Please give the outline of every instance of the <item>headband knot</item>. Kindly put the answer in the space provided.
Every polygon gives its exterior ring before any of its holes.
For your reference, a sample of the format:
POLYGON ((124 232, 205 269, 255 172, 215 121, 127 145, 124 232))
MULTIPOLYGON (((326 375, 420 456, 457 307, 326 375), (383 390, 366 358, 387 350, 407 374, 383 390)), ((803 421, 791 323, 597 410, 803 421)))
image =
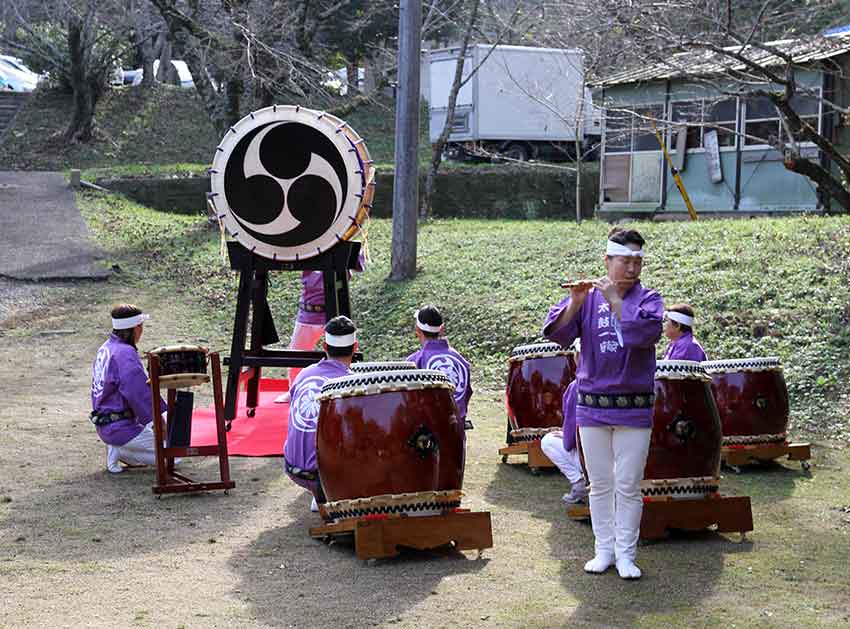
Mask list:
POLYGON ((325 341, 328 346, 344 348, 353 346, 357 340, 356 331, 349 334, 341 335, 336 335, 326 332, 325 335, 325 341))
POLYGON ((420 311, 416 310, 415 316, 416 326, 422 331, 434 334, 438 334, 441 330, 442 326, 436 326, 425 323, 420 320, 419 315, 420 311))

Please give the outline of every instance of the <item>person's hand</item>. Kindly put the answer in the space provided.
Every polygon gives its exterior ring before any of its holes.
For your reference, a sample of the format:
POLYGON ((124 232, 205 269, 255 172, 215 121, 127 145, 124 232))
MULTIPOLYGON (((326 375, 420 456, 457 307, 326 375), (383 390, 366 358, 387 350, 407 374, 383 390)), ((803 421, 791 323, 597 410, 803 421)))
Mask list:
POLYGON ((571 305, 575 305, 576 308, 581 307, 589 294, 589 292, 593 285, 581 283, 575 286, 570 286, 570 291, 571 305))
POLYGON ((617 291, 617 284, 609 279, 608 277, 604 277, 597 280, 593 283, 593 286, 600 291, 608 303, 612 305, 612 306, 622 301, 622 300, 617 291))

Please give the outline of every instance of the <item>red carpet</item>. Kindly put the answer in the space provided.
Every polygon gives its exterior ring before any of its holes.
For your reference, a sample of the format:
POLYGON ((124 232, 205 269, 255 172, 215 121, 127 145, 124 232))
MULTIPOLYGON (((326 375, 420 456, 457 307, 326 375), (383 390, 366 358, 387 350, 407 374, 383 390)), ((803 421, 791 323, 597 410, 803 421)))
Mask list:
MULTIPOLYGON (((254 417, 246 417, 245 406, 246 395, 243 381, 238 398, 236 416, 228 433, 228 455, 233 456, 282 456, 284 443, 287 433, 289 404, 274 403, 274 399, 284 392, 288 390, 288 381, 284 379, 271 379, 261 378, 258 406, 254 417)), ((215 411, 212 405, 206 408, 197 408, 193 410, 191 442, 191 446, 210 445, 216 443, 215 411)))

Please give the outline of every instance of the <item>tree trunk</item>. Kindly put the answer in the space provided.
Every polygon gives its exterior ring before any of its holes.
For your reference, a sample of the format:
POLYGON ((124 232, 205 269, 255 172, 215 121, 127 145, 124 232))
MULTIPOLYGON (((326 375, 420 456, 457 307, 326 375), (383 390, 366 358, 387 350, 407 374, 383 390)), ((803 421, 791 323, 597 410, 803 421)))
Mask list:
POLYGON ((347 96, 350 98, 355 96, 359 93, 358 78, 358 64, 357 59, 347 59, 346 65, 347 85, 347 96))
MULTIPOLYGON (((427 174, 425 188, 422 200, 421 214, 424 218, 431 215, 432 209, 431 205, 435 179, 437 175, 442 159, 442 155, 451 133, 451 128, 457 101, 457 97, 463 81, 463 71, 466 59, 466 54, 472 33, 475 27, 480 0, 473 0, 472 10, 462 39, 452 84, 449 94, 444 125, 440 135, 432 147, 432 155, 429 169, 427 174)), ((436 103, 430 103, 431 108, 436 103)))
POLYGON ((822 193, 826 192, 841 205, 845 212, 850 212, 850 191, 843 186, 833 175, 818 164, 807 159, 789 153, 784 160, 785 168, 808 178, 814 182, 822 193))
POLYGON ((65 132, 63 137, 66 143, 88 142, 93 138, 95 106, 99 94, 88 74, 88 64, 89 58, 86 41, 85 25, 79 17, 72 15, 68 22, 68 42, 70 61, 69 77, 73 93, 74 106, 70 123, 65 132))
POLYGON ((417 239, 418 189, 419 83, 422 9, 420 0, 400 0, 399 33, 398 96, 396 104, 395 151, 395 174, 393 192, 393 224, 390 280, 398 281, 415 278, 416 270, 417 239))

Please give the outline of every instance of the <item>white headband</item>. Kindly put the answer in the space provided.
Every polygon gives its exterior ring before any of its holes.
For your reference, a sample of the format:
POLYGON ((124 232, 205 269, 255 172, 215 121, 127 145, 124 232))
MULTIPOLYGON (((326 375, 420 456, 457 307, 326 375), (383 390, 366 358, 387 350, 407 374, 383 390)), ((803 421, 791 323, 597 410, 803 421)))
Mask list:
POLYGON ((328 346, 344 348, 353 346, 357 340, 356 332, 344 335, 336 335, 326 332, 325 335, 325 341, 328 346))
POLYGON ((664 316, 671 320, 683 325, 691 327, 694 325, 694 318, 685 314, 673 311, 665 311, 664 316))
POLYGON ((137 315, 125 318, 112 318, 112 328, 116 330, 131 329, 149 319, 150 315, 142 313, 137 315))
POLYGON ((436 334, 440 333, 442 326, 436 326, 424 323, 420 321, 419 316, 419 312, 417 309, 415 316, 416 326, 423 331, 436 334))
POLYGON ((636 251, 624 245, 608 240, 606 248, 606 256, 613 256, 637 257, 644 258, 644 252, 642 248, 636 251))

